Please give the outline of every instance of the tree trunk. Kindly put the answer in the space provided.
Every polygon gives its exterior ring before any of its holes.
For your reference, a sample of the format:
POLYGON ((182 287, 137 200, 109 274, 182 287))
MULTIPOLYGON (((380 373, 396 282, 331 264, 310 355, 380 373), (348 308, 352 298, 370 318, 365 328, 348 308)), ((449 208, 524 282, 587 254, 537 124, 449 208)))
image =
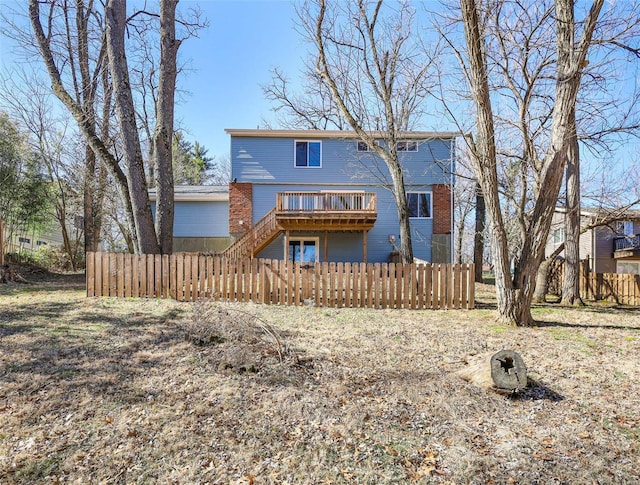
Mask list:
POLYGON ((105 165, 112 175, 119 193, 121 197, 129 220, 133 221, 135 216, 132 203, 129 197, 129 183, 117 160, 109 150, 101 138, 97 135, 95 127, 95 117, 88 116, 83 109, 84 103, 82 105, 70 95, 64 86, 60 72, 54 60, 49 38, 44 32, 40 18, 40 2, 36 0, 29 0, 29 17, 36 41, 51 81, 53 93, 72 114, 87 142, 97 156, 105 165))
POLYGON ((572 0, 556 0, 557 58, 557 79, 549 146, 540 171, 540 186, 545 188, 537 197, 531 215, 531 222, 526 233, 512 279, 510 274, 509 257, 503 220, 501 215, 496 166, 497 161, 494 137, 494 127, 487 73, 486 55, 483 49, 484 41, 475 0, 461 0, 461 9, 468 49, 470 84, 472 94, 476 105, 477 121, 477 145, 473 147, 478 179, 483 189, 490 223, 490 234, 496 269, 496 285, 499 320, 521 326, 533 324, 530 308, 535 288, 536 273, 544 255, 544 251, 563 175, 571 129, 571 115, 575 109, 576 97, 581 78, 581 70, 585 64, 588 49, 602 5, 604 0, 595 1, 584 24, 582 36, 579 42, 575 43, 575 33, 574 4, 572 0))
POLYGON ((484 198, 482 192, 482 188, 478 182, 476 185, 476 199, 475 222, 474 245, 474 253, 473 253, 475 272, 474 278, 476 283, 483 283, 483 269, 482 271, 484 256, 484 238, 485 228, 486 210, 484 198))
POLYGON ((172 154, 172 147, 174 116, 174 98, 176 83, 177 70, 176 66, 178 50, 180 43, 175 37, 175 12, 178 0, 160 0, 160 35, 161 51, 160 72, 156 113, 156 125, 153 142, 154 150, 155 180, 157 189, 156 210, 156 231, 161 252, 166 255, 172 253, 173 245, 174 199, 174 184, 172 154))
POLYGON ((542 303, 546 302, 546 295, 548 291, 548 285, 549 271, 551 266, 552 258, 545 258, 541 263, 538 269, 536 277, 536 284, 535 291, 533 297, 532 302, 537 303, 542 303))
POLYGON ((123 144, 123 158, 127 168, 128 194, 131 203, 137 241, 137 252, 144 254, 155 254, 161 251, 156 237, 148 192, 132 94, 128 71, 124 38, 126 23, 126 0, 109 0, 105 9, 106 25, 106 38, 110 69, 112 80, 115 105, 123 144))
POLYGON ((518 353, 512 350, 502 350, 494 354, 482 355, 472 357, 467 360, 468 366, 456 372, 460 377, 467 381, 484 388, 499 391, 512 393, 521 391, 528 386, 527 370, 522 358, 518 353))
POLYGON ((575 109, 570 120, 571 124, 571 131, 569 145, 567 152, 566 181, 566 202, 567 209, 565 223, 565 263, 561 305, 583 305, 580 295, 579 268, 580 260, 579 250, 580 230, 580 169, 579 150, 575 114, 575 109))
POLYGON ((395 200, 399 222, 400 252, 402 263, 407 264, 413 263, 413 256, 409 215, 409 211, 406 196, 402 168, 400 164, 397 160, 385 160, 391 175, 393 186, 393 192, 395 200))
POLYGON ((84 240, 85 251, 90 252, 95 252, 98 250, 96 242, 97 242, 95 222, 94 207, 94 197, 95 193, 94 189, 95 179, 96 157, 92 149, 87 145, 85 148, 85 167, 83 185, 83 198, 84 216, 83 220, 84 240))

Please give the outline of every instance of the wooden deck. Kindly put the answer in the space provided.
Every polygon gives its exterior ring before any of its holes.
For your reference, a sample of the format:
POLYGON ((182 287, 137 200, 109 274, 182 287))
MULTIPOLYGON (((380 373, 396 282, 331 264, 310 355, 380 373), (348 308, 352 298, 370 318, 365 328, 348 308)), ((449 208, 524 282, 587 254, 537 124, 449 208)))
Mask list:
POLYGON ((296 231, 335 231, 366 232, 373 228, 377 217, 376 194, 363 192, 283 192, 277 194, 275 207, 235 242, 221 253, 224 257, 234 259, 253 258, 283 232, 296 231))
POLYGON ((377 219, 376 194, 372 193, 358 192, 286 192, 277 194, 275 214, 278 225, 284 230, 343 231, 366 231, 372 229, 377 219))

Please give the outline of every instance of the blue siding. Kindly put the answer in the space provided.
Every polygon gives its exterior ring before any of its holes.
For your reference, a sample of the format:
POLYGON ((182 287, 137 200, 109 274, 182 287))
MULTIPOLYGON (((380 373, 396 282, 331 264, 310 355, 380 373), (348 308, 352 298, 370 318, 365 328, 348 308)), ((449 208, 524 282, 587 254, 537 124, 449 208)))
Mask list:
MULTIPOLYGON (((294 167, 294 146, 296 138, 267 138, 231 137, 232 177, 241 182, 264 183, 299 184, 343 183, 347 180, 356 185, 378 183, 364 167, 379 163, 384 173, 388 174, 383 162, 371 153, 356 151, 356 140, 327 139, 322 141, 322 166, 318 168, 294 167)), ((400 158, 405 169, 406 183, 408 187, 414 184, 426 184, 449 183, 451 140, 431 140, 420 143, 418 152, 400 152, 400 158)))
POLYGON ((228 211, 228 201, 215 202, 211 201, 209 202, 175 202, 174 237, 229 237, 228 211))
MULTIPOLYGON (((366 259, 370 262, 386 262, 393 248, 389 241, 389 235, 394 234, 399 240, 399 223, 396 206, 391 191, 378 187, 358 187, 358 190, 365 190, 377 193, 377 204, 378 216, 374 228, 368 233, 367 242, 368 254, 366 259)), ((340 261, 349 262, 362 261, 362 233, 335 233, 329 232, 329 261, 340 261)), ((286 191, 311 190, 308 186, 284 186, 268 185, 266 186, 254 186, 254 223, 275 206, 277 192, 286 191)), ((412 239, 415 258, 431 261, 431 237, 433 225, 432 219, 411 219, 412 239)), ((259 257, 270 258, 283 258, 284 241, 282 237, 277 239, 268 247, 260 253, 259 257)), ((292 234, 292 238, 299 236, 320 236, 320 256, 323 260, 324 232, 316 234, 305 232, 292 234)), ((313 190, 349 190, 350 186, 329 187, 317 186, 313 190)), ((419 188, 428 190, 431 188, 422 186, 419 188)))
MULTIPOLYGON (((253 222, 256 222, 275 206, 277 193, 289 191, 363 191, 376 193, 378 214, 376 224, 367 237, 367 261, 372 262, 386 262, 393 247, 389 242, 389 235, 393 234, 399 240, 399 223, 392 193, 380 186, 380 182, 363 169, 363 164, 373 165, 378 162, 386 175, 386 166, 373 153, 357 152, 356 140, 332 139, 322 140, 322 166, 318 168, 294 168, 294 142, 306 138, 231 137, 232 178, 240 182, 253 182, 253 222)), ((407 191, 431 191, 431 184, 451 184, 451 158, 452 140, 435 139, 419 143, 418 152, 401 152, 400 156, 405 172, 405 183, 407 191)), ((362 232, 349 233, 329 232, 328 261, 358 262, 363 260, 362 232)), ((431 239, 433 228, 433 219, 411 219, 412 240, 415 258, 431 261, 431 239)), ((280 237, 258 255, 265 258, 282 258, 284 254, 284 238, 280 237)), ((318 254, 323 261, 324 249, 324 233, 292 233, 292 238, 299 236, 319 236, 318 254)))

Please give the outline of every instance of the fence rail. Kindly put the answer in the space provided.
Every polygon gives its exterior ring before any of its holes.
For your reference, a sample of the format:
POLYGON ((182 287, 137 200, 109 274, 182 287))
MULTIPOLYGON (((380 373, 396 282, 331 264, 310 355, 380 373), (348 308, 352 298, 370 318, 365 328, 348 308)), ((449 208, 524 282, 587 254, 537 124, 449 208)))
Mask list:
POLYGON ((288 261, 253 259, 234 260, 219 257, 184 253, 169 255, 137 255, 106 253, 87 253, 87 296, 171 298, 181 301, 194 301, 200 298, 210 298, 215 300, 287 305, 312 305, 326 307, 402 308, 413 309, 470 309, 474 307, 474 265, 416 264, 408 265, 389 263, 319 263, 308 265, 288 261))

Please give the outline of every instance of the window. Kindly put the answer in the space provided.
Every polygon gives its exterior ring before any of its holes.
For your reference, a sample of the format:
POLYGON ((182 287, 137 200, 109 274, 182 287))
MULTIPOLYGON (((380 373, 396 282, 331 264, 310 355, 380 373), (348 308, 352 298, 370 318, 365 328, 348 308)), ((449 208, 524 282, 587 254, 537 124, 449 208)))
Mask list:
POLYGON ((36 244, 38 246, 46 246, 47 244, 47 242, 38 240, 36 244))
POLYGON ((321 167, 321 142, 317 141, 295 141, 295 167, 306 167, 317 168, 321 167))
POLYGON ((302 239, 293 239, 289 241, 288 254, 288 260, 295 262, 307 262, 314 263, 318 261, 318 255, 317 250, 319 238, 304 238, 302 239))
POLYGON ((19 242, 21 243, 25 243, 29 244, 31 242, 29 238, 23 237, 19 237, 19 242))
POLYGON ((414 218, 432 218, 432 198, 430 192, 407 192, 407 200, 409 211, 409 217, 414 218))
POLYGON ((417 152, 418 150, 418 145, 416 141, 400 141, 402 142, 397 142, 396 146, 396 150, 399 152, 417 152))
POLYGON ((357 151, 360 152, 367 152, 371 151, 369 147, 366 142, 362 141, 358 141, 357 144, 357 151))
POLYGON ((616 266, 616 273, 633 274, 640 275, 640 261, 617 261, 616 266))
POLYGON ((554 244, 560 244, 566 241, 566 231, 564 227, 561 228, 558 228, 553 231, 553 240, 554 244))
POLYGON ((616 234, 623 236, 629 236, 634 235, 634 226, 633 221, 616 221, 616 234))

